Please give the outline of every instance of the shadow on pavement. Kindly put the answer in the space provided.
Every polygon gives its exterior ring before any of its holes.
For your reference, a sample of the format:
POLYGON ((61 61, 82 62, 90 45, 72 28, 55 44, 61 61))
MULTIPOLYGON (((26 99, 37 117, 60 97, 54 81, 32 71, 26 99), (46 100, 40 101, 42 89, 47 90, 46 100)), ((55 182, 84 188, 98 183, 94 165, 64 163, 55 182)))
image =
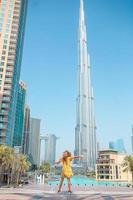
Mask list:
MULTIPOLYGON (((46 194, 46 193, 42 196, 36 195, 30 199, 28 200, 40 200, 38 199, 43 200, 104 200, 104 198, 101 198, 99 194, 85 195, 68 194, 64 193, 65 194, 46 194)), ((109 199, 112 200, 112 199, 113 198, 109 199)))

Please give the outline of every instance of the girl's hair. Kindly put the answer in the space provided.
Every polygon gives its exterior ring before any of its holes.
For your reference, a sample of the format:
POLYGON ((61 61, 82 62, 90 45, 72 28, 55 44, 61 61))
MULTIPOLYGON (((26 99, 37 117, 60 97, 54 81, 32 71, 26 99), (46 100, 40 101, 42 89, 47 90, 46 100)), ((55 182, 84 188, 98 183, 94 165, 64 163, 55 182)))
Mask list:
POLYGON ((70 158, 71 156, 71 151, 70 153, 67 149, 64 153, 66 152, 67 154, 67 156, 63 156, 63 161, 67 162, 66 161, 69 156, 70 158))

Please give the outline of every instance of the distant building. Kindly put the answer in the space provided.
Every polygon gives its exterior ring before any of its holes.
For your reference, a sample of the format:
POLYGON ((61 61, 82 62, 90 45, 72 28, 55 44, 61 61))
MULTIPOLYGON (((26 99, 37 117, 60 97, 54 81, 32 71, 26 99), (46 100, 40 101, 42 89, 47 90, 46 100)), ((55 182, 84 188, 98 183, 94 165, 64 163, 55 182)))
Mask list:
POLYGON ((123 139, 119 139, 114 142, 114 141, 109 142, 109 149, 115 150, 121 153, 126 153, 126 149, 125 148, 123 139))
POLYGON ((30 130, 30 109, 26 104, 25 108, 24 121, 23 139, 22 146, 22 152, 27 155, 29 154, 29 144, 30 130))
POLYGON ((100 144, 101 143, 97 142, 97 154, 95 155, 97 155, 96 159, 98 156, 98 154, 100 150, 100 144))
POLYGON ((130 182, 132 178, 131 173, 129 172, 123 172, 123 169, 122 164, 126 155, 127 154, 122 154, 117 151, 113 150, 101 150, 100 152, 99 150, 99 155, 97 160, 96 169, 96 180, 100 180, 117 181, 121 181, 130 182))
POLYGON ((45 152, 44 157, 44 161, 47 162, 48 162, 52 165, 54 165, 56 157, 56 140, 58 139, 55 135, 51 134, 47 134, 46 136, 41 136, 41 140, 45 140, 44 150, 45 152))
POLYGON ((37 168, 40 164, 40 125, 41 121, 40 119, 32 118, 30 120, 30 130, 29 145, 29 150, 30 160, 32 164, 37 166, 37 168))
POLYGON ((20 146, 22 150, 23 133, 24 127, 24 114, 25 106, 26 90, 26 84, 22 81, 20 81, 19 84, 19 86, 17 98, 17 104, 15 118, 14 134, 13 137, 13 146, 20 146))

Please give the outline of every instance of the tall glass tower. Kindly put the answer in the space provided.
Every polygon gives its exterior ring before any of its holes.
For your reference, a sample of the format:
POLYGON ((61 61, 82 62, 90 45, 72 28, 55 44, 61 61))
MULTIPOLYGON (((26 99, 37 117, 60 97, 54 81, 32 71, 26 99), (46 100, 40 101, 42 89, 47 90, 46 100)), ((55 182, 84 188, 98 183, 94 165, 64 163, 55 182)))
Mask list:
POLYGON ((88 53, 87 44, 86 28, 85 21, 84 11, 83 0, 80 0, 80 8, 79 25, 78 46, 78 58, 77 77, 78 81, 77 108, 77 114, 75 133, 75 155, 83 155, 84 159, 77 162, 79 164, 91 168, 89 169, 94 169, 96 160, 96 127, 95 123, 94 106, 94 100, 93 89, 91 85, 90 74, 90 58, 88 53))
POLYGON ((29 144, 30 140, 29 142, 30 132, 30 109, 28 105, 25 106, 24 119, 24 126, 23 137, 22 148, 22 152, 27 155, 29 154, 29 144))
POLYGON ((14 132, 13 139, 13 146, 17 146, 21 147, 22 150, 23 141, 24 133, 24 120, 25 108, 26 92, 26 84, 22 81, 20 81, 19 84, 18 94, 17 101, 16 113, 15 120, 14 132))
POLYGON ((2 0, 0 3, 0 144, 6 144, 12 146, 13 144, 13 140, 15 120, 15 115, 17 102, 17 98, 19 86, 19 82, 21 66, 22 54, 24 37, 27 7, 28 0, 2 0))

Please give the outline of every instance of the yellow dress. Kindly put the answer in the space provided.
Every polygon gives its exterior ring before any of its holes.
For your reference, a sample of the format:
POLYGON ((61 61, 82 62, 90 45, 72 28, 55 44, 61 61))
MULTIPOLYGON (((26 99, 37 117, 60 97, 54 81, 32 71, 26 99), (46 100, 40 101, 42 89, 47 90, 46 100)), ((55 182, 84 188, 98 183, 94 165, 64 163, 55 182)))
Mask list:
POLYGON ((61 175, 62 178, 66 178, 64 177, 69 178, 72 176, 73 176, 72 167, 71 169, 71 164, 72 158, 71 157, 67 157, 66 160, 67 161, 64 161, 62 160, 63 165, 61 175))

